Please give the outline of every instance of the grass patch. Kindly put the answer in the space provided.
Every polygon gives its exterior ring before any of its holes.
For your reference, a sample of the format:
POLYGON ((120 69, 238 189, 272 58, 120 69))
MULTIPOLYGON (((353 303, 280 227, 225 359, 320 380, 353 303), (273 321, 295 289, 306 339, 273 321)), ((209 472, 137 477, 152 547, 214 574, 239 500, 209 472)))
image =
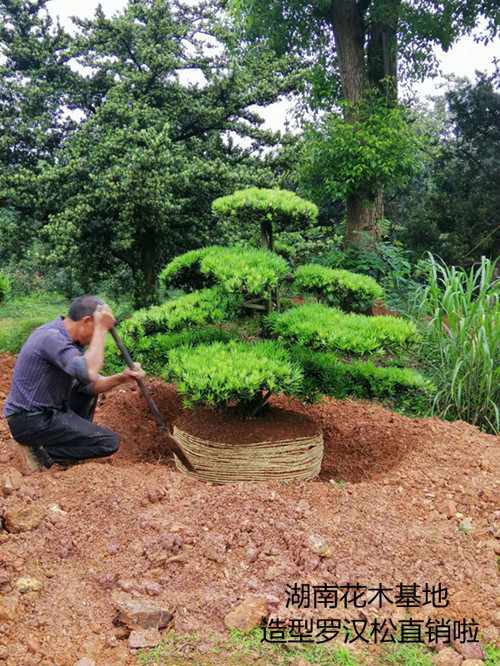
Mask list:
MULTIPOLYGON (((432 652, 426 645, 397 643, 390 645, 382 645, 379 653, 368 652, 366 644, 360 644, 355 650, 334 641, 324 644, 262 643, 262 631, 258 628, 247 634, 233 629, 227 635, 213 634, 201 636, 195 633, 189 634, 179 634, 171 630, 156 648, 139 652, 138 661, 141 666, 268 666, 289 666, 299 659, 308 664, 319 666, 433 666, 432 652)), ((492 645, 485 645, 485 666, 496 666, 500 661, 500 650, 492 645)))
POLYGON ((428 649, 420 645, 395 645, 394 647, 388 648, 386 653, 381 658, 379 662, 381 664, 404 666, 433 666, 433 661, 430 653, 428 649))
POLYGON ((485 666, 497 666, 500 662, 500 648, 496 647, 494 644, 484 646, 485 656, 485 666))
MULTIPOLYGON (((34 329, 54 319, 60 315, 66 315, 70 301, 58 293, 38 292, 33 294, 13 297, 0 304, 0 352, 6 352, 14 354, 18 353, 26 340, 34 329)), ((125 302, 116 303, 100 295, 110 306, 115 314, 119 318, 129 310, 129 304, 125 302)), ((106 343, 107 353, 113 350, 114 346, 112 339, 108 336, 106 343)), ((126 366, 119 361, 120 370, 126 366)))
POLYGON ((287 666, 299 658, 310 664, 321 666, 367 666, 369 661, 361 655, 356 655, 346 646, 329 643, 324 645, 306 644, 301 645, 290 643, 282 644, 262 642, 262 631, 258 628, 247 634, 237 630, 231 630, 227 636, 211 635, 202 639, 197 633, 183 635, 170 631, 155 649, 141 651, 138 656, 140 666, 174 666, 178 664, 202 666, 251 666, 255 664, 262 666, 287 666))
POLYGON ((39 326, 55 318, 60 314, 64 314, 67 308, 67 300, 59 294, 42 293, 13 298, 6 301, 0 305, 0 352, 17 353, 33 330, 39 326))

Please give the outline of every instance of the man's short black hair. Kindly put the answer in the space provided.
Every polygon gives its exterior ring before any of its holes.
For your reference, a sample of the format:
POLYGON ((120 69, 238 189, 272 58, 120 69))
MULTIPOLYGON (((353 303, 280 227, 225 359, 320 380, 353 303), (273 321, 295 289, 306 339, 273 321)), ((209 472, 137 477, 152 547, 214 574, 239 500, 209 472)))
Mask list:
POLYGON ((98 305, 102 305, 103 301, 95 296, 91 295, 85 295, 75 298, 70 305, 68 313, 69 318, 74 321, 80 321, 84 316, 93 315, 98 305))

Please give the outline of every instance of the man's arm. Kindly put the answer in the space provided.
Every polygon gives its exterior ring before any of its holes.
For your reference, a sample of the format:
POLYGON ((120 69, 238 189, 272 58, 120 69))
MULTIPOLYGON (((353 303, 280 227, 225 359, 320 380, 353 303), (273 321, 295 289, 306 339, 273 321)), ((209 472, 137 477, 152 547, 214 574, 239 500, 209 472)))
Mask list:
POLYGON ((107 333, 115 323, 114 316, 109 308, 106 306, 97 308, 94 314, 94 330, 90 344, 84 355, 86 365, 90 382, 97 382, 99 378, 99 372, 103 366, 104 362, 104 358, 105 338, 107 333))
POLYGON ((144 379, 145 373, 141 368, 140 364, 136 363, 133 370, 128 368, 121 373, 105 377, 100 375, 98 377, 92 384, 93 392, 96 393, 104 393, 118 386, 135 381, 138 379, 144 379))

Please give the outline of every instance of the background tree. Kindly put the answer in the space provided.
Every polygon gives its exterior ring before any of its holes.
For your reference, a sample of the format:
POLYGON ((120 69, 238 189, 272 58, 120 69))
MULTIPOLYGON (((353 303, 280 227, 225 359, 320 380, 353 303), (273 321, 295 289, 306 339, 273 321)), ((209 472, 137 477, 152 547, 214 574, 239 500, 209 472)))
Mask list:
MULTIPOLYGON (((93 289, 98 281, 124 270, 133 280, 135 305, 148 303, 155 299, 155 274, 174 253, 206 243, 213 221, 209 205, 214 198, 247 184, 273 183, 273 175, 259 157, 264 147, 278 142, 278 135, 262 130, 262 120, 250 107, 269 104, 296 86, 295 65, 288 57, 276 58, 264 46, 239 46, 233 26, 221 14, 220 2, 212 1, 195 6, 164 0, 131 1, 122 13, 107 19, 99 7, 93 19, 75 19, 79 31, 75 39, 64 36, 64 60, 56 65, 65 68, 66 58, 73 57, 88 73, 70 80, 69 93, 65 93, 59 68, 53 104, 55 114, 60 114, 66 101, 83 116, 83 121, 67 126, 57 142, 35 155, 29 169, 8 179, 4 191, 16 194, 13 206, 16 215, 30 220, 31 237, 36 228, 50 247, 49 258, 53 266, 70 267, 75 284, 68 289, 93 289), (24 182, 31 184, 23 207, 20 203, 24 182), (245 139, 245 147, 234 139, 236 135, 245 139)), ((37 22, 43 7, 42 1, 32 9, 33 22, 37 22)), ((35 31, 32 37, 33 49, 38 48, 41 36, 35 31)), ((7 70, 17 76, 18 65, 13 59, 7 70)), ((11 228, 11 217, 3 228, 11 228)))
POLYGON ((500 150, 500 70, 490 75, 478 73, 475 82, 457 81, 445 95, 437 100, 434 109, 426 114, 434 119, 442 115, 441 123, 435 124, 435 145, 425 170, 413 183, 403 196, 398 197, 391 206, 391 213, 401 229, 398 235, 417 256, 428 250, 433 251, 448 262, 464 266, 479 260, 482 255, 494 258, 500 254, 500 164, 498 157, 500 150))
MULTIPOLYGON (((387 188, 403 188, 422 167, 421 153, 425 143, 425 136, 416 132, 407 119, 409 114, 397 107, 391 108, 373 99, 358 105, 357 118, 347 121, 334 114, 328 114, 317 124, 308 126, 304 134, 298 172, 301 187, 316 201, 334 200, 348 200, 362 192, 364 199, 376 197, 387 188)), ((344 238, 345 245, 360 245, 371 240, 362 237, 362 232, 378 239, 380 223, 372 228, 352 226, 348 218, 344 238)))
MULTIPOLYGON (((228 3, 241 20, 247 37, 251 40, 266 39, 278 53, 289 52, 299 55, 312 65, 312 100, 324 108, 343 98, 349 103, 345 108, 344 119, 353 122, 366 96, 376 89, 390 107, 396 103, 399 76, 420 77, 428 73, 434 61, 432 50, 435 45, 440 45, 446 52, 458 37, 471 31, 482 16, 488 20, 487 32, 492 35, 497 29, 499 12, 497 3, 490 0, 446 0, 443 4, 420 0, 323 0, 317 2, 304 2, 297 0, 277 0, 271 3, 266 0, 232 0, 228 3)), ((375 193, 360 188, 346 196, 348 238, 355 244, 363 243, 364 231, 376 236, 377 230, 376 221, 383 217, 382 189, 375 193)))
POLYGON ((79 77, 69 66, 69 47, 71 39, 58 23, 54 24, 46 8, 47 0, 0 0, 0 261, 7 255, 18 262, 27 247, 31 246, 41 222, 35 214, 37 191, 35 176, 40 172, 40 164, 53 161, 55 151, 75 125, 65 112, 71 105, 71 92, 79 77))

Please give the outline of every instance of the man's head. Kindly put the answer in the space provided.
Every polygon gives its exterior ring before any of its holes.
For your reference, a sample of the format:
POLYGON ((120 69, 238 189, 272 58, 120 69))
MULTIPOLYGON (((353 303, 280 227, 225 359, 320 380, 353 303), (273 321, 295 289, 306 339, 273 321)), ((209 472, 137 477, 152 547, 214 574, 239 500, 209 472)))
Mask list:
POLYGON ((73 300, 69 307, 68 316, 66 320, 68 329, 73 339, 84 346, 88 345, 91 341, 94 330, 94 314, 98 306, 105 304, 102 300, 92 295, 84 295, 73 300))

